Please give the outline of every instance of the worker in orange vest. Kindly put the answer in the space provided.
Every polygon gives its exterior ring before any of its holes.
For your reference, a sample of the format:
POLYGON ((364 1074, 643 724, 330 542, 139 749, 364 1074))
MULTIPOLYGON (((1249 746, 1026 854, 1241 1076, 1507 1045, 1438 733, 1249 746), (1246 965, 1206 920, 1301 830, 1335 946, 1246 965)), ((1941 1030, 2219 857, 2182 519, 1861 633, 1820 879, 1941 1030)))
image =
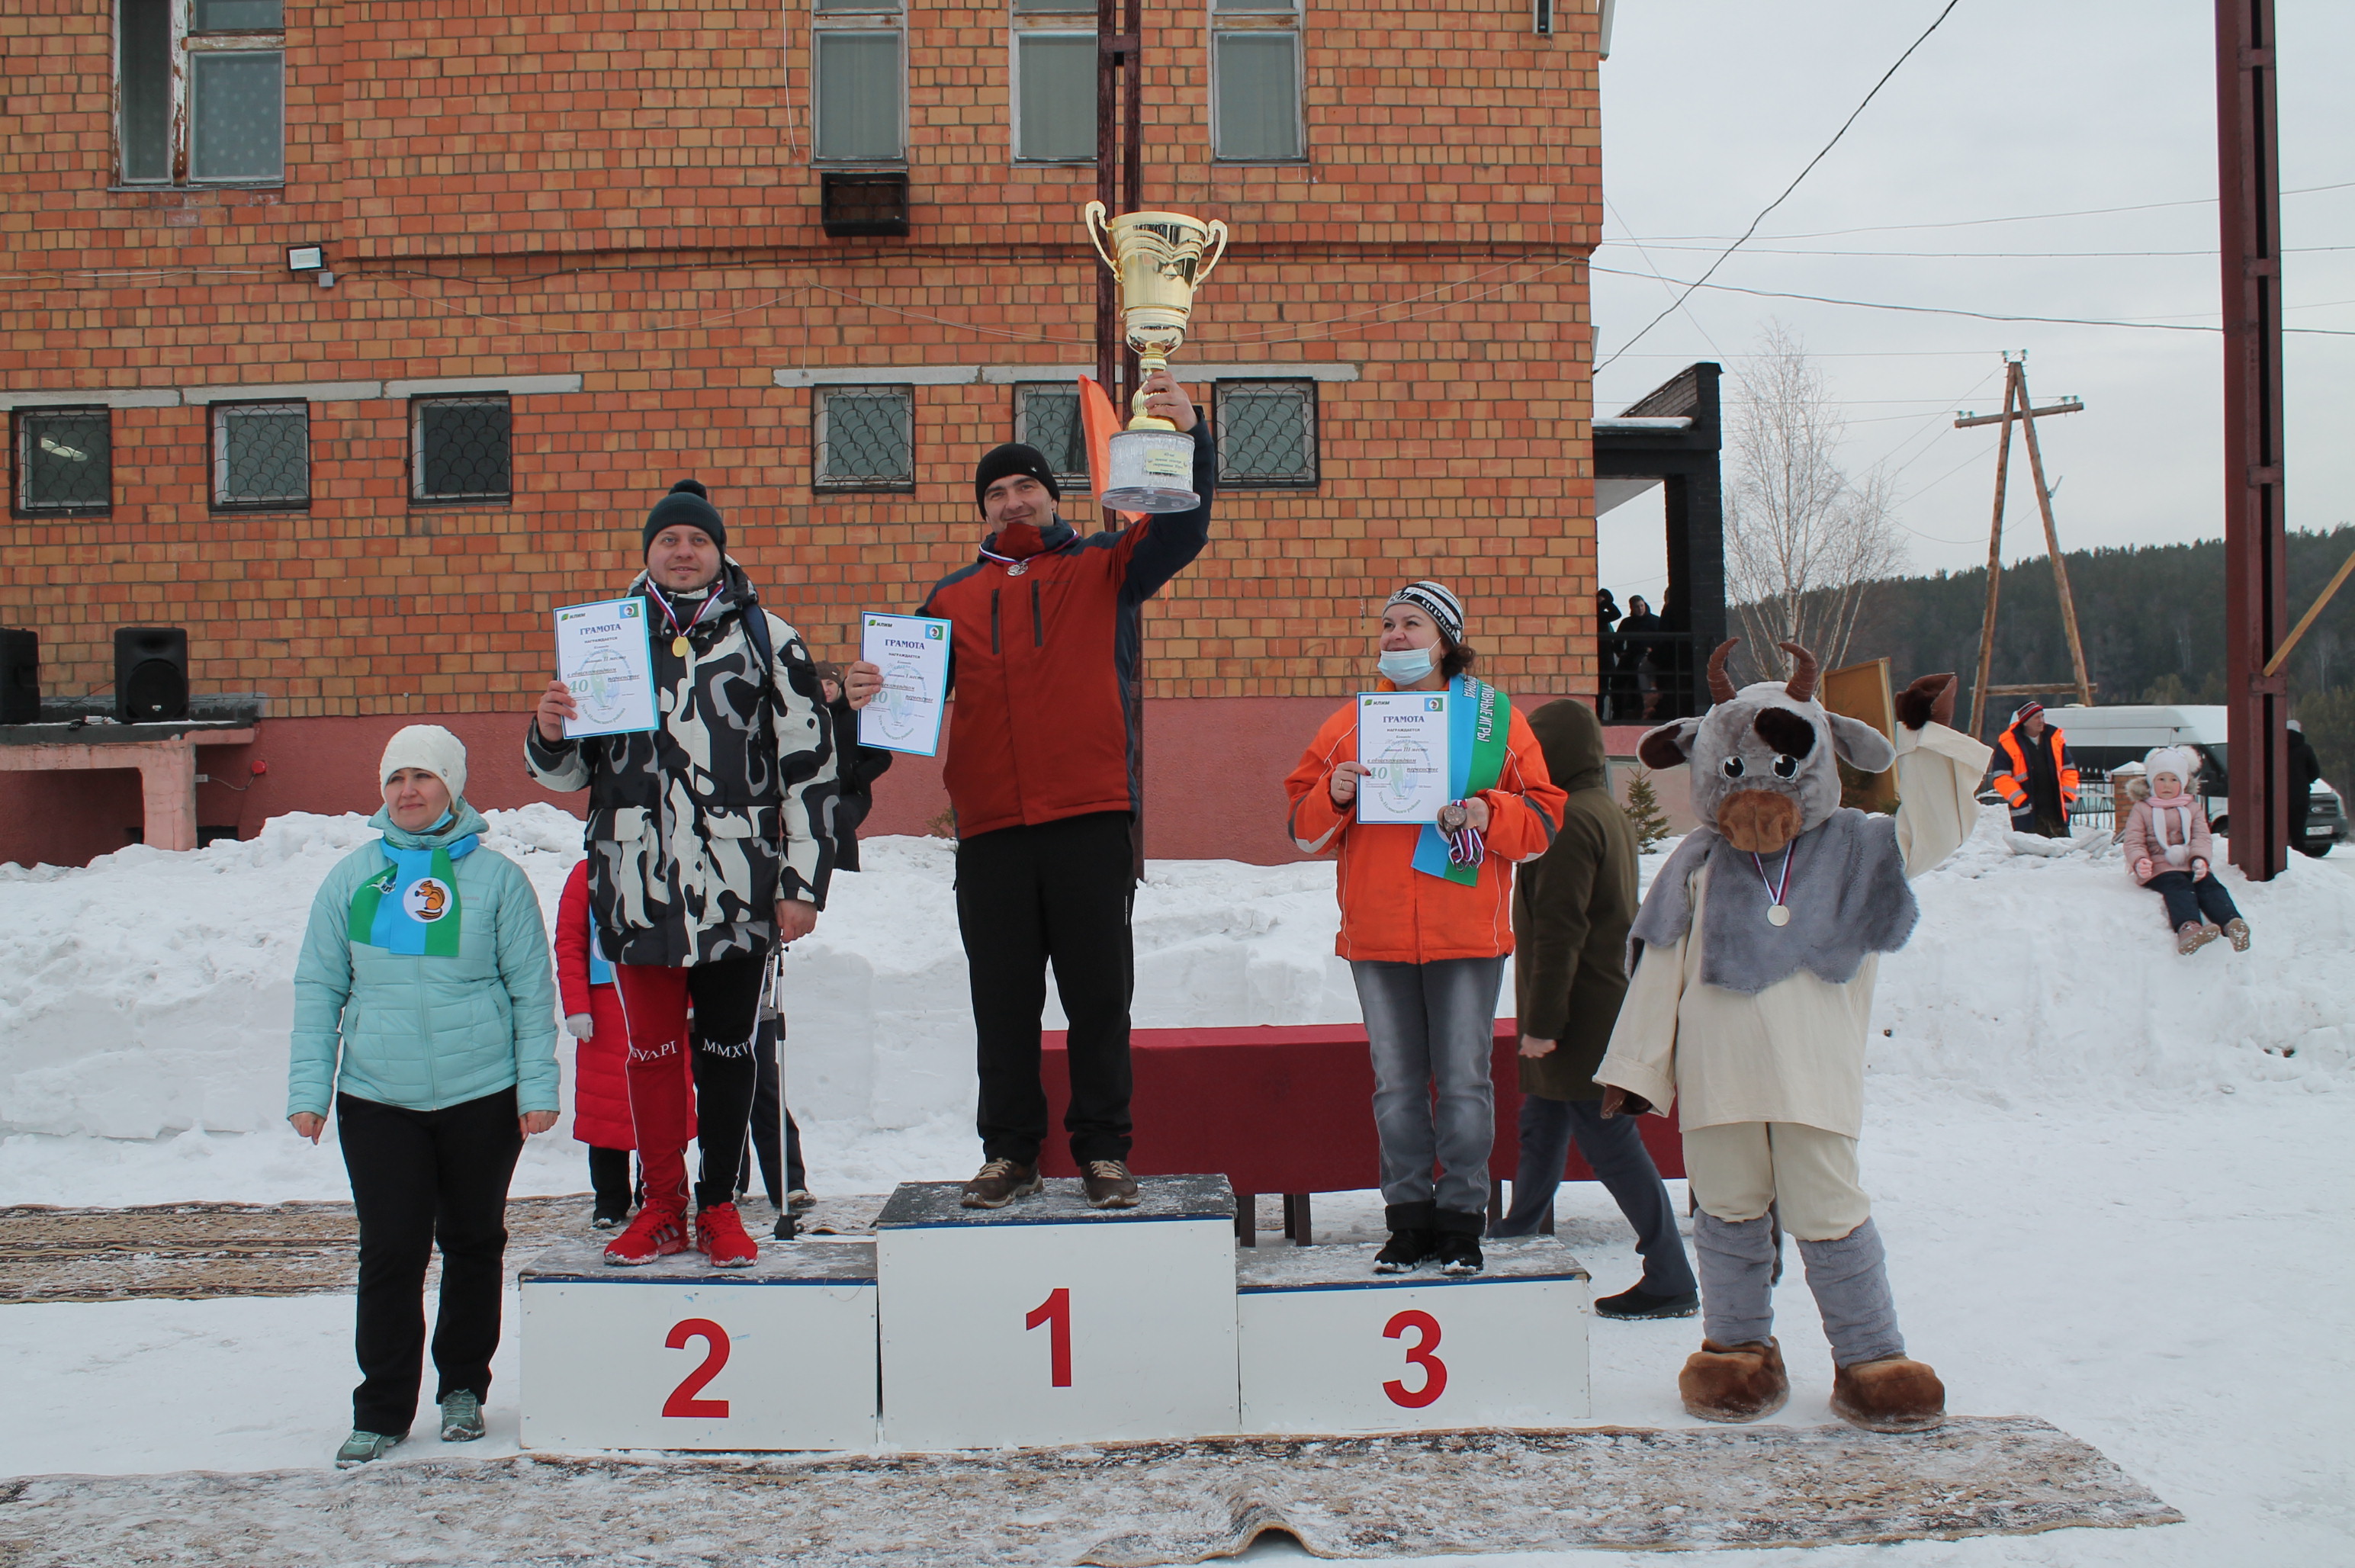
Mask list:
POLYGON ((2015 713, 2012 723, 1997 739, 2002 761, 1992 784, 2010 810, 2014 830, 2051 838, 2069 837, 2068 818, 2079 794, 2080 776, 2068 751, 2063 731, 2047 722, 2042 704, 2030 700, 2015 713))

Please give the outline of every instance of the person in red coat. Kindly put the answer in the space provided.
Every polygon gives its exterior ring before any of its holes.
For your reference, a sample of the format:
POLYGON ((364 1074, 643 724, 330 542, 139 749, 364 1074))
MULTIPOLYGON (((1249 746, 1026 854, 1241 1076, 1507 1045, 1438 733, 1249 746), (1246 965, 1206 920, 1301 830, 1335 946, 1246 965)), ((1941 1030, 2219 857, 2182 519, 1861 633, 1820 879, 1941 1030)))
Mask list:
POLYGON ((558 987, 567 1030, 576 1040, 573 1136, 587 1146, 594 1206, 591 1222, 600 1230, 614 1229, 630 1218, 634 1186, 630 1157, 636 1145, 625 1074, 629 1034, 612 965, 598 951, 590 908, 585 859, 575 866, 562 891, 554 938, 558 987))

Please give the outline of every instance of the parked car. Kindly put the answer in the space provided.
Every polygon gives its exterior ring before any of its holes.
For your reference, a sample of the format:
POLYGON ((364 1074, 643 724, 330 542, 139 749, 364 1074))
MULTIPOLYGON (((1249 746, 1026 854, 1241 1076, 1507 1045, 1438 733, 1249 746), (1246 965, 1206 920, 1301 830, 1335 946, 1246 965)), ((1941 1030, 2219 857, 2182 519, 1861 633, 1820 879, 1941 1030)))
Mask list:
MULTIPOLYGON (((2163 745, 2189 745, 2202 758, 2201 776, 2193 785, 2216 832, 2230 833, 2227 709, 2222 705, 2132 705, 2084 707, 2074 705, 2047 709, 2047 720, 2063 731, 2073 757, 2083 773, 2105 776, 2123 763, 2139 762, 2150 749, 2163 745)), ((2313 785, 2301 819, 2292 823, 2292 844, 2305 853, 2318 858, 2349 837, 2350 826, 2342 796, 2325 781, 2313 785)))

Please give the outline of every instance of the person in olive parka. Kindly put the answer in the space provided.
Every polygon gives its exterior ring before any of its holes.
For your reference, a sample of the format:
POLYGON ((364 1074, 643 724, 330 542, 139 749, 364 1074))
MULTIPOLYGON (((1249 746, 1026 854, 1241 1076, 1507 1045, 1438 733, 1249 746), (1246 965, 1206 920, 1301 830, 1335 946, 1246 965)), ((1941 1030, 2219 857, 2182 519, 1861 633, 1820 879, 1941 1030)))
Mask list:
POLYGON ((1572 1139, 1635 1230, 1645 1269, 1636 1287, 1593 1303, 1597 1316, 1624 1318, 1689 1317, 1699 1309, 1697 1285, 1685 1253, 1669 1196, 1631 1116, 1603 1117, 1595 1073, 1605 1053, 1627 985, 1625 958, 1629 929, 1638 908, 1636 838, 1610 792, 1604 731, 1591 708, 1563 699, 1539 708, 1529 720, 1554 782, 1569 795, 1561 827, 1547 853, 1518 867, 1512 905, 1522 1101, 1512 1209, 1495 1232, 1501 1236, 1529 1235, 1550 1208, 1572 1139))

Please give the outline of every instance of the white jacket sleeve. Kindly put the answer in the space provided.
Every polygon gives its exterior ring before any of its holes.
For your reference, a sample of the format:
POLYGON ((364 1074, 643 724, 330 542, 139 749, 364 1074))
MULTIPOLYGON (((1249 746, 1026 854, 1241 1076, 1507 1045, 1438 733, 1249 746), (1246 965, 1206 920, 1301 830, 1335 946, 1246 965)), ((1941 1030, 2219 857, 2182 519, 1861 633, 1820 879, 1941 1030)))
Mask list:
POLYGON ((1981 811, 1975 794, 1993 755, 1991 749, 1945 725, 1931 722, 1918 731, 1899 728, 1896 740, 1900 804, 1894 826, 1908 877, 1920 875, 1943 862, 1970 837, 1981 811))

